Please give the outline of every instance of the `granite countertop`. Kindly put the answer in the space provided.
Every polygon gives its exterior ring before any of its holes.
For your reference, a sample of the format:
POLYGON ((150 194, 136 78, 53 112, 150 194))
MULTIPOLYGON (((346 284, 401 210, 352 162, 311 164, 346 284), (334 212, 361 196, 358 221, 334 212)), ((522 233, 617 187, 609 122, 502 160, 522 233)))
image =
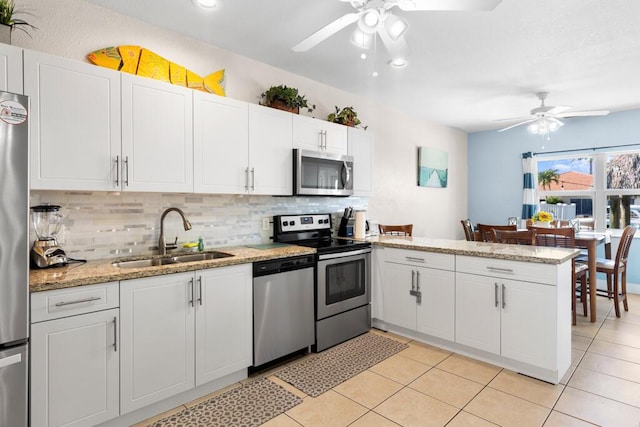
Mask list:
POLYGON ((377 246, 430 252, 472 256, 508 260, 553 264, 561 264, 579 255, 580 251, 576 249, 555 248, 549 247, 491 243, 460 240, 435 239, 419 237, 387 236, 368 237, 366 240, 377 246))
POLYGON ((31 292, 36 292, 115 281, 139 278, 228 266, 300 255, 315 254, 315 249, 293 245, 281 245, 271 248, 267 244, 265 248, 254 248, 246 246, 215 248, 215 251, 225 252, 234 255, 233 257, 221 258, 209 260, 139 268, 124 268, 116 267, 112 263, 119 261, 151 258, 149 256, 141 256, 118 259, 95 260, 80 264, 70 264, 66 266, 46 269, 34 269, 30 271, 29 282, 31 292))

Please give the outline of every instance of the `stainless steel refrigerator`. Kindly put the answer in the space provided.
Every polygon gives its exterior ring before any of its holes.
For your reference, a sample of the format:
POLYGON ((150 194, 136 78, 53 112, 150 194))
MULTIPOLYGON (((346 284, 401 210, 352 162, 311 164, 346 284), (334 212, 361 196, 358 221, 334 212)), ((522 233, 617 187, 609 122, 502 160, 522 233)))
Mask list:
POLYGON ((28 298, 29 294, 28 275, 28 219, 29 215, 28 202, 29 189, 28 182, 28 97, 4 92, 0 92, 0 427, 18 427, 27 426, 28 396, 28 298))

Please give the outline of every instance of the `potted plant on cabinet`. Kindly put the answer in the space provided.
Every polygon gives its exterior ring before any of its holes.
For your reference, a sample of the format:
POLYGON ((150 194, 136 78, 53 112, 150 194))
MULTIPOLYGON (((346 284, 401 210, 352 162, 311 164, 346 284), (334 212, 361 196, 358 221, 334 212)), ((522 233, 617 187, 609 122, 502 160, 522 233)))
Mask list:
POLYGON ((315 104, 310 106, 304 95, 300 95, 298 89, 288 87, 284 85, 280 85, 278 86, 273 86, 261 94, 262 101, 260 104, 298 114, 300 108, 305 108, 308 112, 312 112, 315 108, 315 104))
MULTIPOLYGON (((345 107, 341 109, 335 105, 335 112, 328 115, 327 118, 328 121, 341 124, 352 127, 358 126, 362 123, 357 116, 357 112, 355 111, 353 107, 345 107)), ((366 130, 366 125, 362 127, 366 130)))
POLYGON ((21 13, 29 14, 26 11, 16 10, 14 0, 0 0, 0 42, 8 44, 11 44, 11 33, 14 28, 23 31, 30 36, 28 29, 38 29, 24 20, 15 17, 16 14, 21 13))

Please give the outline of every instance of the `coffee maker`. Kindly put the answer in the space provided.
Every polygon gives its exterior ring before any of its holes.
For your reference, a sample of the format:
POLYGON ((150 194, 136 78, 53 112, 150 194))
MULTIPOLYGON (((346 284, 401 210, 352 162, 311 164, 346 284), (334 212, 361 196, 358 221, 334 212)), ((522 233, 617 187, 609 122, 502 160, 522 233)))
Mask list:
POLYGON ((69 262, 67 256, 63 249, 58 245, 57 238, 63 223, 63 217, 59 212, 60 206, 56 205, 43 204, 37 206, 31 207, 31 216, 32 222, 37 238, 34 242, 31 251, 31 256, 32 264, 38 268, 43 268, 66 265, 69 262))

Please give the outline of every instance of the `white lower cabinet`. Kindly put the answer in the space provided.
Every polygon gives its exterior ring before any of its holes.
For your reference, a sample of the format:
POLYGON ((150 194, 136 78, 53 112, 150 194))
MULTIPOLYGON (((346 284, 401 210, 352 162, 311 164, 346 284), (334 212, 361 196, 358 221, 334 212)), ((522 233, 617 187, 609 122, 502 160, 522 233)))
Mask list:
POLYGON ((175 274, 121 281, 121 342, 124 349, 121 358, 121 413, 126 413, 187 390, 194 387, 194 317, 193 273, 175 274))
POLYGON ((205 270, 196 272, 196 279, 198 287, 198 302, 196 313, 196 386, 248 367, 252 365, 253 350, 252 319, 253 306, 252 293, 252 273, 251 264, 238 266, 205 270))
POLYGON ((383 265, 374 274, 374 312, 374 325, 444 347, 451 350, 514 370, 549 382, 558 383, 570 366, 571 356, 570 260, 560 264, 549 264, 434 253, 424 251, 384 248, 375 248, 376 259, 383 265))
POLYGON ((462 273, 457 273, 456 280, 457 291, 456 298, 456 342, 531 364, 548 368, 553 368, 555 364, 556 338, 554 331, 557 311, 554 286, 462 273))
POLYGON ((196 386, 250 366, 252 350, 251 343, 252 273, 250 264, 236 266, 121 281, 121 336, 123 351, 121 362, 121 414, 126 413, 188 390, 196 386))
POLYGON ((99 295, 114 294, 117 308, 117 281, 111 284, 86 286, 82 290, 68 289, 36 293, 32 295, 32 320, 54 316, 54 320, 40 321, 31 325, 31 405, 31 427, 75 426, 92 426, 119 416, 119 361, 120 351, 118 331, 119 321, 119 309, 115 308, 92 312, 96 304, 103 309, 105 301, 112 297, 100 299, 99 295), (67 313, 60 313, 61 309, 68 307, 74 313, 83 313, 60 318, 67 313), (87 298, 86 292, 95 294, 87 298))
POLYGON ((398 326, 447 340, 454 340, 455 273, 451 270, 445 270, 420 266, 433 264, 431 258, 440 258, 436 263, 441 264, 440 260, 450 261, 453 269, 453 256, 421 252, 415 257, 406 258, 408 251, 391 249, 385 250, 386 260, 383 269, 383 315, 384 321, 398 326), (400 260, 405 263, 399 265, 400 260))

